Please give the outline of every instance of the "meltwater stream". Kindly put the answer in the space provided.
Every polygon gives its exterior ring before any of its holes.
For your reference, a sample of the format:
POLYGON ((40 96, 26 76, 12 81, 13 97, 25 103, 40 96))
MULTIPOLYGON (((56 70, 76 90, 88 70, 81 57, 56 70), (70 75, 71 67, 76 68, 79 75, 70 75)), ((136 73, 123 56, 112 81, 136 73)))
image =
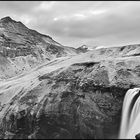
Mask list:
POLYGON ((139 97, 140 93, 140 88, 136 88, 132 89, 128 90, 128 91, 125 96, 123 104, 122 115, 121 125, 120 130, 119 138, 122 139, 135 139, 135 137, 139 132, 140 134, 140 95, 139 97))

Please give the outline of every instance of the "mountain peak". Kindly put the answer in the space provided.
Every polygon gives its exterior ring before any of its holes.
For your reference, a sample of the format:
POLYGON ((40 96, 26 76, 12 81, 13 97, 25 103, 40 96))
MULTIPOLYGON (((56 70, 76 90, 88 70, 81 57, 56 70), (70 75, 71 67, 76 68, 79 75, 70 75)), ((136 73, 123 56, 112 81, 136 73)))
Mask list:
POLYGON ((1 18, 1 21, 8 22, 9 22, 13 21, 11 17, 7 16, 3 18, 1 18))

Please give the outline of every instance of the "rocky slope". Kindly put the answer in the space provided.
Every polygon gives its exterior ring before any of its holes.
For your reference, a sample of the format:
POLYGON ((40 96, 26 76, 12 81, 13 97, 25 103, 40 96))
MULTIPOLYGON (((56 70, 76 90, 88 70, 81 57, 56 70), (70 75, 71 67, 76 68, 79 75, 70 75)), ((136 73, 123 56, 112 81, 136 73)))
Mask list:
POLYGON ((135 87, 140 86, 140 45, 131 45, 119 47, 98 49, 74 56, 61 57, 41 65, 24 74, 17 76, 5 81, 0 81, 0 100, 1 104, 0 113, 0 134, 1 138, 9 139, 18 138, 16 139, 25 138, 33 139, 36 138, 42 139, 70 138, 92 139, 103 138, 117 138, 120 122, 122 105, 125 93, 129 89, 135 87))
POLYGON ((78 53, 77 50, 71 47, 66 47, 55 41, 49 36, 41 34, 34 30, 32 30, 26 27, 23 23, 15 21, 9 17, 5 17, 0 20, 0 60, 4 60, 6 61, 1 61, 0 63, 3 63, 5 65, 1 65, 0 74, 0 78, 2 79, 11 77, 24 71, 26 71, 44 62, 49 61, 56 58, 71 55, 75 55, 78 53), (10 69, 8 73, 7 74, 8 69, 10 69))

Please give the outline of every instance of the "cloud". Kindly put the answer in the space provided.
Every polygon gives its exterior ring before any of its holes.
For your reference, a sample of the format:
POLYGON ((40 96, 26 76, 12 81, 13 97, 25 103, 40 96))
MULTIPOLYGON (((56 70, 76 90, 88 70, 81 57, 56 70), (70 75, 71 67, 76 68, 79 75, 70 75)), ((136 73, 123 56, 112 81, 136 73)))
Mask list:
POLYGON ((46 2, 44 1, 40 3, 38 7, 37 5, 34 10, 37 11, 44 11, 45 12, 49 10, 53 7, 56 2, 54 1, 46 2))
POLYGON ((20 20, 29 27, 37 30, 43 33, 48 34, 61 43, 64 44, 76 47, 84 43, 91 45, 97 44, 98 45, 107 45, 129 43, 140 42, 139 38, 140 34, 140 2, 124 1, 105 1, 107 2, 101 1, 66 1, 68 2, 62 1, 23 1, 19 2, 15 1, 9 2, 11 1, 0 1, 0 17, 9 15, 16 20, 20 20))

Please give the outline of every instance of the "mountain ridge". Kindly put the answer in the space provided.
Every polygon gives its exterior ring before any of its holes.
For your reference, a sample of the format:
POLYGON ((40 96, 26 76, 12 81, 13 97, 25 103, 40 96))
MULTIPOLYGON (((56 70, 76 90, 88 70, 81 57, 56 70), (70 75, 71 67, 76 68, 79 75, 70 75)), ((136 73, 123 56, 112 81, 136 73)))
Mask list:
MULTIPOLYGON (((13 20, 11 17, 8 16, 3 18, 0 21, 0 51, 3 56, 6 60, 7 58, 7 63, 9 63, 9 68, 13 74, 4 75, 2 71, 0 69, 0 74, 1 72, 3 76, 1 77, 0 78, 8 78, 18 74, 23 72, 24 71, 31 69, 36 66, 46 61, 49 61, 56 58, 75 55, 79 53, 75 48, 64 46, 52 39, 53 38, 47 35, 43 34, 42 34, 35 30, 30 29, 23 24, 22 22, 13 20)), ((6 67, 4 71, 6 71, 6 67)))

